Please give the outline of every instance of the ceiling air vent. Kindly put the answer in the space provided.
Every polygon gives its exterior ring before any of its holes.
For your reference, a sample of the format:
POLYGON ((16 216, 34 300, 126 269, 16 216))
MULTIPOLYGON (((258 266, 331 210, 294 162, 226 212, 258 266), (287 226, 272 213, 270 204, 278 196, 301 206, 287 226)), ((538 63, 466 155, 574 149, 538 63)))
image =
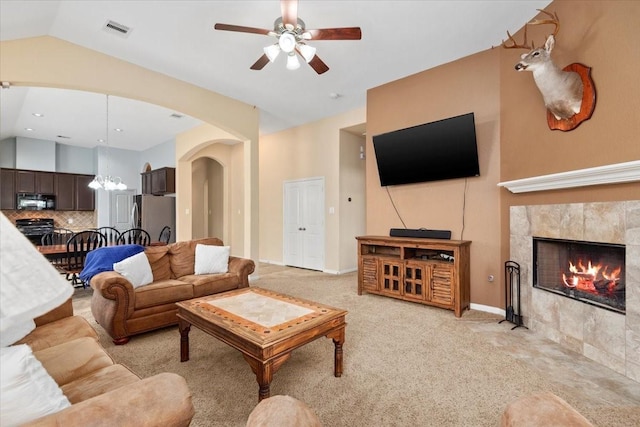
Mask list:
POLYGON ((125 38, 129 35, 132 30, 131 28, 113 21, 109 20, 105 24, 103 28, 106 32, 118 35, 119 36, 125 38))
POLYGON ((170 117, 178 119, 180 119, 184 117, 183 115, 176 113, 172 113, 170 116, 170 117))
POLYGON ((57 135, 57 138, 64 139, 71 139, 71 137, 63 135, 57 135))

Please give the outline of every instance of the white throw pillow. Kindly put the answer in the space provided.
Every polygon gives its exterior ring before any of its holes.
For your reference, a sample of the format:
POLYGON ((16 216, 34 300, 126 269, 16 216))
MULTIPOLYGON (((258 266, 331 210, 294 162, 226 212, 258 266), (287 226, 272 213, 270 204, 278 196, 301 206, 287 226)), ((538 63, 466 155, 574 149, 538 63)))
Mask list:
POLYGON ((195 267, 194 265, 195 274, 201 274, 224 273, 228 272, 228 266, 230 250, 230 246, 222 246, 197 244, 195 252, 195 267))
POLYGON ((0 362, 1 402, 0 423, 3 427, 16 426, 59 411, 71 406, 69 401, 55 381, 47 372, 39 361, 34 356, 29 346, 25 344, 0 348, 0 362))
POLYGON ((136 288, 147 285, 153 282, 153 274, 147 257, 144 251, 113 264, 113 269, 122 275, 130 281, 134 288, 136 288))

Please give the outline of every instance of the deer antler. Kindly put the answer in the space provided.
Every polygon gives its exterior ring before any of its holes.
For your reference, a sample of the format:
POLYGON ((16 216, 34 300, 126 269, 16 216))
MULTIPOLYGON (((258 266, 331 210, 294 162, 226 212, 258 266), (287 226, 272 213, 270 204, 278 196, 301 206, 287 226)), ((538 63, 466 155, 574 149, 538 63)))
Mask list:
POLYGON ((549 19, 540 19, 542 20, 537 19, 530 22, 529 25, 554 24, 554 29, 553 36, 555 37, 559 31, 560 24, 559 23, 559 19, 556 12, 551 13, 541 9, 536 9, 540 12, 545 14, 551 18, 549 19))
POLYGON ((519 48, 531 50, 535 48, 535 47, 532 41, 531 44, 527 44, 527 29, 528 25, 533 25, 552 24, 555 26, 553 34, 554 38, 559 31, 559 19, 556 12, 551 13, 541 9, 536 9, 540 12, 545 14, 551 18, 547 19, 537 19, 527 23, 524 28, 524 40, 522 44, 518 44, 511 34, 507 30, 508 40, 511 41, 511 45, 507 45, 507 41, 502 40, 502 46, 508 49, 515 48, 519 48))
POLYGON ((518 48, 526 49, 530 50, 534 49, 533 43, 532 42, 529 46, 527 43, 527 25, 525 25, 524 30, 524 39, 523 44, 518 44, 511 34, 510 34, 508 30, 507 33, 508 37, 512 44, 507 46, 507 42, 503 40, 502 42, 502 46, 507 49, 518 48))

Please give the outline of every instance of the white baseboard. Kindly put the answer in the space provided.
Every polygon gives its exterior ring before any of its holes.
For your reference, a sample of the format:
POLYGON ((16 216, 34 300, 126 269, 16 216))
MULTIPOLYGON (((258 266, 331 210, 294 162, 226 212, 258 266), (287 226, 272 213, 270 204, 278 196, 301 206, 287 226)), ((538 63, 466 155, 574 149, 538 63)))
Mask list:
POLYGON ((329 274, 340 275, 352 272, 357 271, 357 268, 350 268, 352 269, 340 270, 331 270, 325 269, 321 272, 329 274))
POLYGON ((259 262, 262 263, 275 265, 284 266, 283 262, 281 261, 276 261, 260 259, 259 262))
POLYGON ((470 306, 471 309, 500 315, 504 316, 505 314, 505 310, 500 308, 485 305, 473 303, 471 303, 470 306))

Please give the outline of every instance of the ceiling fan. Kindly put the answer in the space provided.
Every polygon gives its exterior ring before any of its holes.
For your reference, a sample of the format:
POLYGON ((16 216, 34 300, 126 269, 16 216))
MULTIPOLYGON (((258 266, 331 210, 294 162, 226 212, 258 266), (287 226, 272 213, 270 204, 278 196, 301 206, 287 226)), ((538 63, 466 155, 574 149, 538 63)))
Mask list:
POLYGON ((250 68, 254 70, 261 70, 268 63, 274 61, 280 52, 287 54, 287 68, 292 70, 299 68, 300 64, 298 54, 320 75, 330 69, 316 54, 316 49, 305 42, 312 40, 361 40, 361 29, 357 27, 334 28, 307 30, 304 21, 297 16, 298 0, 281 0, 281 10, 282 16, 275 20, 273 30, 217 23, 214 27, 217 30, 232 31, 266 35, 277 38, 276 43, 264 48, 264 53, 250 68))

